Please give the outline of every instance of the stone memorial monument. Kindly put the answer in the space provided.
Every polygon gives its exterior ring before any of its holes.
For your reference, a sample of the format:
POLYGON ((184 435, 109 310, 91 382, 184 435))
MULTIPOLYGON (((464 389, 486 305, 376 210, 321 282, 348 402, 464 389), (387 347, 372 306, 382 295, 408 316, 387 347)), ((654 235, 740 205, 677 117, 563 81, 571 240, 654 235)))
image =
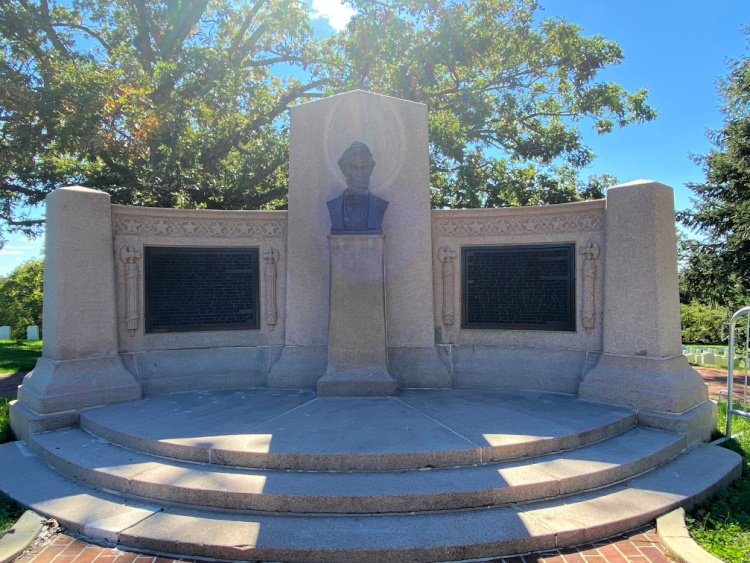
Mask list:
POLYGON ((382 234, 382 220, 389 203, 370 192, 369 185, 375 162, 369 149, 364 143, 354 141, 337 162, 346 179, 347 189, 340 195, 326 203, 331 218, 330 253, 330 319, 328 341, 328 361, 326 373, 317 383, 317 391, 320 396, 339 395, 392 395, 396 390, 397 382, 388 371, 386 338, 384 276, 384 250, 385 238, 382 234))
POLYGON ((689 505, 729 482, 741 469, 735 453, 699 442, 710 438, 716 412, 702 381, 681 352, 673 190, 654 181, 638 181, 609 188, 606 199, 569 204, 497 209, 431 209, 426 105, 357 90, 291 108, 288 211, 227 211, 144 208, 112 205, 107 194, 79 186, 57 189, 47 197, 43 355, 25 379, 9 412, 15 434, 29 446, 1 445, 0 490, 77 531, 139 549, 217 559, 307 561, 459 560, 517 554, 588 542, 642 525, 678 504, 689 505))

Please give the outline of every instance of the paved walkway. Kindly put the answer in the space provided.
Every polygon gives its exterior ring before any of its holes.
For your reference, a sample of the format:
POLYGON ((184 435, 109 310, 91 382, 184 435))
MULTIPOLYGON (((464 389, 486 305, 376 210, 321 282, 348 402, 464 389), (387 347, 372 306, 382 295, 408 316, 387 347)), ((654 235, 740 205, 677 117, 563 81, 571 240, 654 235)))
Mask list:
POLYGON ((10 375, 0 375, 0 398, 16 399, 17 387, 22 384, 23 377, 29 372, 18 372, 10 375))
MULTIPOLYGON (((653 527, 647 527, 606 541, 562 550, 537 554, 491 560, 495 563, 654 563, 670 563, 653 527)), ((123 551, 115 548, 103 547, 85 542, 63 532, 34 547, 17 559, 16 563, 165 563, 177 561, 186 562, 195 561, 190 559, 173 559, 158 557, 123 551)))
MULTIPOLYGON (((719 400, 719 393, 726 393, 727 387, 727 369, 705 368, 697 367, 696 369, 701 375, 709 390, 709 397, 714 400, 719 400)), ((736 399, 743 399, 743 389, 745 381, 745 376, 744 371, 735 371, 734 376, 734 390, 733 394, 736 399)), ((750 389, 748 389, 748 396, 750 396, 750 389)))

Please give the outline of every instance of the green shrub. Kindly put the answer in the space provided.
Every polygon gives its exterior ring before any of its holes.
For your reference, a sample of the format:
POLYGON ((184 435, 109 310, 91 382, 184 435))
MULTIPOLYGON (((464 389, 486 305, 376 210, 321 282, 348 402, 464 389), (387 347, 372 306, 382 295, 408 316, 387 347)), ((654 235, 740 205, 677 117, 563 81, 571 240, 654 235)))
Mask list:
POLYGON ((716 308, 701 304, 697 302, 692 302, 688 304, 681 304, 680 309, 682 324, 682 341, 687 343, 710 344, 721 342, 721 325, 728 320, 731 316, 730 312, 724 308, 716 308))
POLYGON ((0 444, 15 440, 10 426, 9 413, 9 401, 4 398, 0 398, 0 444))

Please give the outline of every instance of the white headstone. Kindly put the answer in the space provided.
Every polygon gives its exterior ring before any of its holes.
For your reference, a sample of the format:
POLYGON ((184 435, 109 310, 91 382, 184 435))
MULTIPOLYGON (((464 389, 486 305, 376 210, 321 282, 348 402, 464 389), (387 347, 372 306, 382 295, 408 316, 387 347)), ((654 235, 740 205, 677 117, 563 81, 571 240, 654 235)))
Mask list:
POLYGON ((701 363, 705 365, 706 364, 716 364, 714 352, 707 351, 702 353, 701 358, 701 363))
POLYGON ((7 326, 0 326, 0 340, 10 340, 11 338, 11 327, 6 325, 7 326))
POLYGON ((31 325, 27 327, 26 331, 27 335, 27 340, 36 341, 40 340, 39 329, 38 325, 31 325))

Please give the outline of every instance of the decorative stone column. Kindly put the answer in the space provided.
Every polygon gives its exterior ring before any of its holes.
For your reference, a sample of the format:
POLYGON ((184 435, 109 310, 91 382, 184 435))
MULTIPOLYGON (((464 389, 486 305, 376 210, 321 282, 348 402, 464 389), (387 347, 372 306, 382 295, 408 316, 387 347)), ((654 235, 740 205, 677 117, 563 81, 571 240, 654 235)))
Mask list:
POLYGON ((11 421, 17 436, 27 438, 29 433, 69 425, 75 422, 76 411, 85 407, 141 398, 140 386, 131 373, 125 369, 118 354, 112 222, 109 194, 78 186, 56 189, 46 199, 45 261, 43 314, 44 330, 43 354, 32 372, 28 374, 19 390, 18 400, 11 409, 11 421))
POLYGON ((329 235, 331 255, 330 270, 330 315, 328 345, 328 361, 326 373, 317 383, 317 393, 322 396, 335 396, 392 395, 396 389, 396 380, 390 375, 387 363, 383 262, 385 237, 381 235, 329 235))
POLYGON ((630 406, 638 409, 639 422, 651 426, 684 432, 693 440, 708 438, 713 427, 714 405, 708 400, 707 389, 699 374, 689 366, 681 351, 681 337, 674 206, 672 188, 659 183, 642 180, 613 187, 607 193, 606 228, 606 265, 604 274, 603 353, 597 365, 585 375, 578 393, 584 399, 630 406))

